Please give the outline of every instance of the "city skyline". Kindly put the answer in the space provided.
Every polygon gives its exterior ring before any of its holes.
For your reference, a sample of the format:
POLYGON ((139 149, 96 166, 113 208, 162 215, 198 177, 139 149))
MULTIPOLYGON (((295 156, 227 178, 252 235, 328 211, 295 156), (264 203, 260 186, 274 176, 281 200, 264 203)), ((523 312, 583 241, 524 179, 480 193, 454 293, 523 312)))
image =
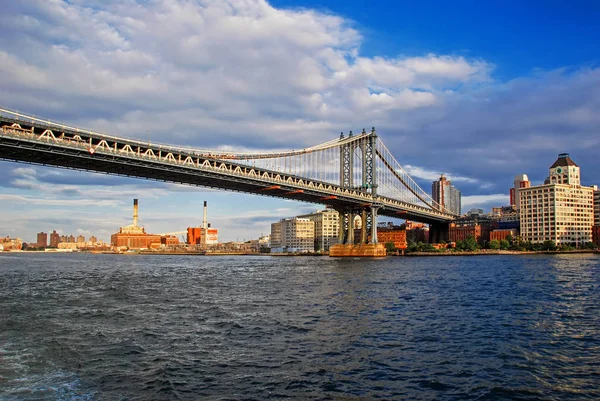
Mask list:
MULTIPOLYGON (((478 5, 436 5, 440 12, 428 20, 427 3, 405 6, 390 3, 378 10, 361 2, 328 2, 328 10, 311 1, 234 2, 174 2, 153 3, 137 8, 115 2, 50 2, 25 1, 7 5, 0 48, 4 78, 0 85, 4 106, 120 136, 204 148, 264 150, 299 148, 335 138, 340 132, 374 126, 392 152, 425 191, 443 173, 463 194, 463 210, 509 204, 508 191, 516 174, 528 174, 533 186, 544 182, 547 161, 566 151, 582 166, 582 185, 598 184, 600 165, 594 154, 600 117, 594 111, 600 103, 597 32, 598 5, 574 2, 560 6, 509 3, 478 5), (165 21, 181 20, 180 25, 167 30, 165 21)), ((202 222, 202 199, 211 204, 210 221, 223 233, 223 240, 248 239, 267 233, 273 220, 316 211, 322 206, 169 184, 2 162, 0 235, 18 235, 34 241, 37 232, 54 230, 105 239, 130 220, 130 198, 139 197, 144 204, 140 223, 154 233, 177 231, 202 222)))

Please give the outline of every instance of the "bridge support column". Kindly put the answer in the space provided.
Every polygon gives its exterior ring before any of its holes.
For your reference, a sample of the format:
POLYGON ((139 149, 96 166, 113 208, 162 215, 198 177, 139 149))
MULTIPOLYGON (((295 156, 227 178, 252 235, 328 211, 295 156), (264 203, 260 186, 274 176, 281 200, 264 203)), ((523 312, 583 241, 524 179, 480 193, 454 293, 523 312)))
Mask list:
POLYGON ((348 237, 347 244, 354 245, 355 241, 353 240, 355 239, 354 234, 354 221, 355 215, 353 211, 349 211, 351 212, 348 212, 348 223, 347 228, 348 232, 347 239, 348 237))
POLYGON ((429 243, 438 243, 445 242, 449 240, 449 231, 450 223, 433 223, 429 225, 429 243))
POLYGON ((339 220, 338 225, 339 229, 338 244, 344 244, 346 239, 345 236, 346 232, 345 227, 345 211, 341 210, 337 210, 339 215, 339 220))
POLYGON ((361 215, 362 222, 361 227, 361 239, 360 243, 362 244, 366 244, 367 242, 367 213, 366 209, 363 209, 361 215))
POLYGON ((372 244, 376 244, 378 243, 377 234, 377 212, 379 208, 379 207, 375 206, 371 206, 371 242, 372 244))

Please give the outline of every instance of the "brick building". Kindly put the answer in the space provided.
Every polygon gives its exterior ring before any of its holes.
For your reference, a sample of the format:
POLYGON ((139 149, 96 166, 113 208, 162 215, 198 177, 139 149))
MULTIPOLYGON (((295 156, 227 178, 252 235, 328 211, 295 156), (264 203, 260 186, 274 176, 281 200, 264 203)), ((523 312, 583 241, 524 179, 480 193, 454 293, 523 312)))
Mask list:
POLYGON ((379 243, 385 244, 391 242, 393 243, 395 248, 403 250, 407 248, 407 232, 405 227, 401 226, 388 225, 386 226, 377 226, 377 238, 379 243))

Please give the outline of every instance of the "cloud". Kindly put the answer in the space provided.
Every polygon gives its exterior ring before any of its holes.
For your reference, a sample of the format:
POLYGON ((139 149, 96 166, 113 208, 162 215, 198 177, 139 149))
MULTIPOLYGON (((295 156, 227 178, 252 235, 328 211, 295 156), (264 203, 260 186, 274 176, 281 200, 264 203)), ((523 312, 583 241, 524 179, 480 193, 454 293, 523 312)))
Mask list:
POLYGON ((142 8, 136 1, 95 3, 58 1, 48 2, 34 0, 10 5, 4 18, 11 23, 12 33, 0 39, 3 81, 0 93, 20 93, 12 107, 61 118, 112 133, 165 142, 175 142, 206 147, 231 144, 254 147, 268 143, 274 147, 293 143, 295 147, 316 144, 326 132, 333 133, 359 115, 365 120, 380 118, 396 110, 409 110, 427 107, 437 103, 442 92, 459 84, 477 83, 488 80, 492 65, 481 60, 470 60, 460 56, 430 54, 422 57, 368 58, 359 54, 362 37, 349 20, 307 9, 291 10, 276 9, 264 1, 178 1, 145 3, 142 8))
POLYGON ((463 196, 461 199, 461 204, 464 213, 467 209, 476 208, 483 208, 484 210, 488 209, 492 206, 505 206, 509 204, 509 196, 506 194, 492 194, 488 195, 479 195, 463 196))
POLYGON ((480 182, 476 179, 462 176, 444 172, 440 173, 434 171, 428 170, 417 166, 407 165, 403 167, 413 178, 417 178, 431 181, 435 181, 439 180, 441 174, 444 174, 449 181, 454 182, 461 182, 472 183, 474 184, 480 182))

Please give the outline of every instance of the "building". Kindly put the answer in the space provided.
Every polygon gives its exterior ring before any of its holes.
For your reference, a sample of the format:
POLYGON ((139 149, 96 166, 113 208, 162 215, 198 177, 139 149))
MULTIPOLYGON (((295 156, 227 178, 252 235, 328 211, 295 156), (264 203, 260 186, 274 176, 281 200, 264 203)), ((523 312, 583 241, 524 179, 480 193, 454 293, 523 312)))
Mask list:
POLYGON ((336 210, 327 208, 329 209, 318 211, 310 214, 299 216, 297 217, 309 219, 314 222, 314 250, 319 251, 329 251, 330 246, 337 244, 339 240, 339 214, 336 210))
POLYGON ((50 240, 49 247, 53 248, 57 248, 59 243, 61 242, 61 236, 54 230, 50 235, 50 240))
POLYGON ((394 225, 391 223, 384 223, 377 226, 377 232, 378 242, 384 244, 393 243, 395 248, 398 249, 403 250, 407 248, 407 231, 405 225, 399 226, 394 225))
POLYGON ((4 252, 5 251, 18 250, 22 250, 22 240, 19 238, 12 238, 7 236, 7 237, 0 239, 0 243, 3 247, 4 252))
POLYGON ((279 222, 273 223, 271 224, 270 245, 271 249, 278 248, 283 248, 282 227, 282 221, 280 220, 279 222))
POLYGON ((294 217, 296 218, 282 219, 280 222, 271 224, 271 252, 314 252, 314 222, 306 218, 294 217))
POLYGON ((594 188, 580 186, 580 167, 565 153, 561 153, 549 169, 549 176, 543 185, 520 189, 520 232, 522 240, 534 243, 542 243, 546 241, 552 241, 557 244, 571 244, 577 246, 583 243, 592 241, 592 227, 594 223, 594 188))
POLYGON ((517 237, 518 233, 516 229, 495 229, 490 232, 490 241, 495 240, 499 241, 506 240, 510 235, 513 239, 517 237))
POLYGON ((81 235, 77 236, 77 237, 75 242, 80 243, 85 243, 85 237, 81 235))
POLYGON ((599 248, 600 246, 600 225, 596 225, 592 227, 592 240, 599 248))
POLYGON ((162 240, 161 235, 151 234, 147 234, 144 228, 137 225, 138 221, 138 199, 134 199, 134 203, 133 224, 128 226, 121 227, 118 233, 111 235, 111 246, 120 249, 124 248, 133 250, 157 248, 161 247, 162 240))
POLYGON ((444 207, 451 213, 458 215, 461 215, 461 192, 451 184, 451 182, 442 174, 439 180, 432 182, 432 197, 435 202, 444 207))
POLYGON ((211 227, 207 220, 207 201, 204 201, 203 216, 203 220, 202 227, 188 227, 187 232, 187 243, 191 245, 201 245, 202 247, 213 246, 218 244, 218 230, 211 227))
POLYGON ((187 227, 187 243, 191 245, 201 245, 205 246, 212 245, 216 245, 218 242, 218 229, 214 228, 210 228, 210 223, 206 229, 204 229, 201 227, 187 227))
POLYGON ((597 186, 593 186, 594 192, 594 225, 600 225, 600 190, 597 186))
POLYGON ((37 234, 37 240, 36 244, 38 247, 42 247, 44 248, 48 246, 48 234, 44 232, 41 232, 37 234))
POLYGON ((514 180, 514 187, 510 189, 510 205, 515 207, 517 211, 520 209, 520 190, 523 188, 530 188, 531 184, 526 174, 522 174, 516 176, 514 180))
POLYGON ((452 222, 449 229, 449 241, 454 242, 463 241, 470 236, 474 237, 478 244, 483 247, 489 243, 490 239, 490 232, 496 228, 497 223, 488 216, 475 214, 472 214, 458 219, 452 222))
POLYGON ((429 233, 427 225, 423 223, 419 223, 407 220, 405 223, 407 238, 407 242, 419 243, 420 242, 424 243, 424 242, 428 241, 429 237, 429 233))

